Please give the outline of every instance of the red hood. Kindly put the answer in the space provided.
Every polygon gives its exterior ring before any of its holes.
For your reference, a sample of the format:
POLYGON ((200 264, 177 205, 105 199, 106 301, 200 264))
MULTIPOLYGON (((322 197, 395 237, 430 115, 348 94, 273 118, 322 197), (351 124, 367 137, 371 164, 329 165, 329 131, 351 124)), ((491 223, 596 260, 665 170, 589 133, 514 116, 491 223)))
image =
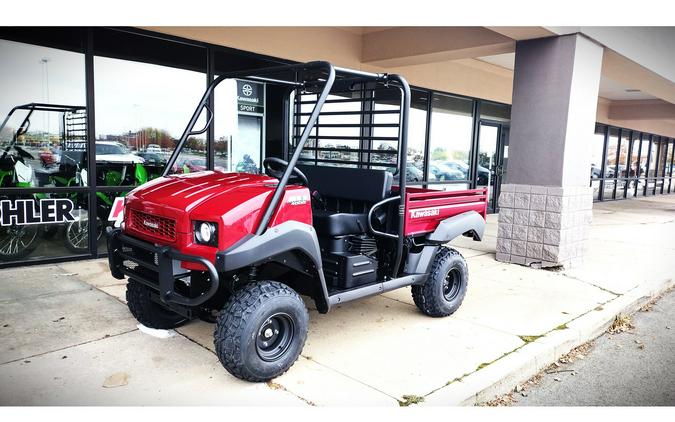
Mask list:
POLYGON ((189 213, 197 207, 207 201, 227 194, 236 189, 243 189, 253 187, 258 188, 265 187, 269 189, 277 184, 277 180, 268 176, 243 173, 225 173, 209 171, 169 176, 156 179, 133 190, 129 195, 129 201, 136 200, 143 201, 144 206, 153 204, 162 208, 189 213))
MULTIPOLYGON (((176 220, 176 230, 181 233, 188 233, 192 231, 189 220, 196 220, 200 219, 210 221, 216 216, 223 216, 234 208, 238 208, 242 204, 253 200, 259 209, 264 204, 265 200, 277 184, 277 180, 268 176, 243 173, 225 173, 209 171, 179 175, 173 175, 153 180, 135 189, 128 194, 126 204, 128 208, 154 215, 168 217, 176 220), (186 219, 186 214, 191 219, 186 219)), ((247 207, 249 215, 252 208, 247 207)))
MULTIPOLYGON (((151 181, 131 191, 126 197, 125 212, 125 231, 132 235, 151 242, 170 243, 184 252, 198 253, 204 256, 214 256, 216 248, 193 244, 194 221, 208 221, 217 223, 220 250, 225 249, 243 237, 254 232, 258 225, 262 210, 266 207, 278 183, 276 179, 268 176, 243 173, 204 172, 168 176, 151 181), (147 227, 158 227, 147 223, 146 220, 153 224, 158 224, 163 228, 153 231, 147 227), (174 235, 167 237, 163 231, 165 227, 174 235), (128 223, 130 219, 137 222, 128 223), (139 218, 131 218, 132 214, 139 218)), ((270 227, 291 220, 312 224, 309 190, 303 186, 287 186, 283 197, 270 223, 270 227), (297 198, 305 198, 299 204, 297 198)))

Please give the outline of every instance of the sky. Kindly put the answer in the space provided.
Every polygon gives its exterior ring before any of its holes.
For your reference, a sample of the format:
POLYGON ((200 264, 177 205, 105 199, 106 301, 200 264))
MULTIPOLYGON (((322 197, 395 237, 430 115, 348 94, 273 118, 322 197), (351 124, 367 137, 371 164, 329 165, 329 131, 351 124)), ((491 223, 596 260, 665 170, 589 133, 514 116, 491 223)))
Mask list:
MULTIPOLYGON (((97 135, 118 134, 148 126, 162 128, 175 137, 180 136, 203 93, 205 82, 204 74, 190 71, 102 57, 95 57, 94 64, 95 77, 96 123, 97 135)), ((16 105, 34 102, 44 102, 84 106, 86 102, 84 54, 0 40, 0 93, 0 113, 3 117, 16 105), (42 59, 47 59, 48 79, 48 97, 44 88, 46 81, 42 59)), ((44 130, 44 118, 32 122, 31 130, 44 130)), ((57 132, 59 128, 57 119, 50 119, 50 132, 57 132)))
MULTIPOLYGON (((14 106, 35 102, 46 102, 80 106, 85 106, 85 82, 84 55, 43 47, 32 46, 8 41, 0 40, 0 93, 0 114, 3 119, 14 106), (48 59, 49 91, 48 100, 43 91, 43 84, 44 80, 42 59, 48 59)), ((46 119, 40 118, 31 122, 31 130, 44 130, 46 119)), ((59 131, 58 119, 49 119, 50 131, 59 131)))

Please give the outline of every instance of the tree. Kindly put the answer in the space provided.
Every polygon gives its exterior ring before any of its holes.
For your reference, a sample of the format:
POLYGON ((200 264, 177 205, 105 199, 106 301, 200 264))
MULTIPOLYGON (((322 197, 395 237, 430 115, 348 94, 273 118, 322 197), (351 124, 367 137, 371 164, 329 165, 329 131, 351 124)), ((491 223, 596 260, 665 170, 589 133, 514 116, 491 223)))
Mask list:
POLYGON ((435 161, 440 161, 447 160, 448 156, 447 151, 441 147, 437 147, 432 151, 431 155, 431 159, 435 161))

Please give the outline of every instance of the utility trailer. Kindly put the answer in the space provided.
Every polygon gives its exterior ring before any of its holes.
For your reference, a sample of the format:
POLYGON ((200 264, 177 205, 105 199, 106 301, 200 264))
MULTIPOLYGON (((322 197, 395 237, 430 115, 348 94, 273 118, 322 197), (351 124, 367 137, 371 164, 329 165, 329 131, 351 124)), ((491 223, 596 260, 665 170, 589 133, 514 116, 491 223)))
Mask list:
MULTIPOLYGON (((487 190, 440 191, 406 186, 406 177, 399 177, 396 186, 392 174, 383 169, 300 165, 299 160, 325 104, 332 90, 369 86, 392 90, 400 93, 397 172, 405 175, 410 89, 404 77, 338 68, 324 61, 223 74, 209 85, 165 168, 163 176, 137 188, 126 196, 122 228, 107 230, 110 271, 116 279, 128 277, 127 298, 129 309, 139 322, 153 328, 169 329, 196 317, 215 323, 214 343, 219 360, 232 375, 250 381, 267 381, 287 371, 299 356, 307 336, 309 314, 299 294, 310 297, 321 314, 340 304, 411 285, 414 303, 424 313, 433 317, 448 316, 457 310, 465 296, 468 280, 468 267, 460 253, 443 245, 461 234, 480 241, 484 231, 487 202, 487 190), (285 88, 284 114, 290 121, 292 96, 310 92, 317 98, 297 131, 297 143, 288 162, 276 157, 265 158, 263 174, 231 173, 208 171, 177 175, 168 174, 189 136, 205 132, 213 120, 210 98, 216 86, 228 78, 244 78, 285 88), (208 111, 207 125, 199 131, 193 128, 203 111, 208 111)), ((289 146, 290 131, 286 126, 278 136, 289 146)))

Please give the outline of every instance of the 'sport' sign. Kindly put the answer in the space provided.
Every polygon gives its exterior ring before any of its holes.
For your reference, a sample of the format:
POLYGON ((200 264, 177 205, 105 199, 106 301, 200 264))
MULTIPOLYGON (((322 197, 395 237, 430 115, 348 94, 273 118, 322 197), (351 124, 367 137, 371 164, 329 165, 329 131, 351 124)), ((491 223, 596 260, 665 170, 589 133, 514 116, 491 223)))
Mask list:
POLYGON ((264 94, 264 84, 243 80, 237 80, 237 110, 240 112, 246 112, 263 114, 264 110, 265 101, 264 94))

